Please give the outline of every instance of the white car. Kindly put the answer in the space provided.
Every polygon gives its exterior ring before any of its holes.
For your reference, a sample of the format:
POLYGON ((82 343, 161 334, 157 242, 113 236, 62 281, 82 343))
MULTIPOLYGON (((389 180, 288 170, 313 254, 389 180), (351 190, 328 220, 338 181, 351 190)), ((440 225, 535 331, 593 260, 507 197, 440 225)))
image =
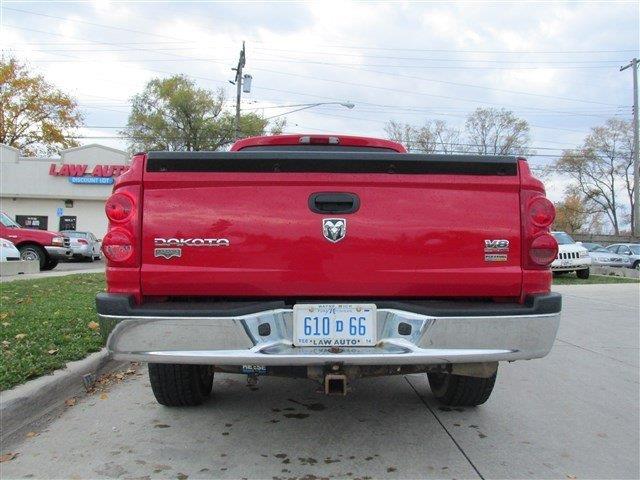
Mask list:
POLYGON ((4 262, 5 261, 20 261, 20 253, 19 251, 12 242, 6 239, 0 237, 0 261, 4 262))
POLYGON ((558 255, 556 259, 551 265, 551 269, 554 273, 559 272, 565 273, 575 271, 578 278, 585 279, 589 278, 590 271, 590 267, 592 263, 588 250, 580 244, 576 243, 566 232, 555 231, 551 233, 555 238, 559 247, 558 255))

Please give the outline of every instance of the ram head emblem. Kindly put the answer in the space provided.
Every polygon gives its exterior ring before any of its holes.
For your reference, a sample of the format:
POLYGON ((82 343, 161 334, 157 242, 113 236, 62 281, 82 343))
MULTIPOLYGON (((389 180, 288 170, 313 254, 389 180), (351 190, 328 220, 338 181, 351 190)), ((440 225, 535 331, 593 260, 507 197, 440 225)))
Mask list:
POLYGON ((346 235, 346 219, 340 218, 327 218, 322 220, 323 226, 323 234, 326 239, 331 242, 335 243, 343 239, 346 235))

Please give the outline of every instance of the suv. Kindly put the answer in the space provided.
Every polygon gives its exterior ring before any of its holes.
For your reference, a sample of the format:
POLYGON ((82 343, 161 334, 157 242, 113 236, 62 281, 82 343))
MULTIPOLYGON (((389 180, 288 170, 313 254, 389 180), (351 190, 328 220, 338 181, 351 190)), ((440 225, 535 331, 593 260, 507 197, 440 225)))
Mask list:
POLYGON ((10 240, 19 249, 21 260, 34 260, 39 262, 40 270, 50 270, 56 267, 61 259, 71 259, 72 253, 70 246, 70 239, 58 233, 41 230, 23 228, 4 213, 0 211, 0 237, 10 240))
POLYGON ((578 243, 570 236, 566 233, 561 231, 554 231, 552 234, 558 242, 559 249, 557 257, 551 265, 551 269, 555 274, 559 274, 571 272, 576 272, 577 277, 583 279, 588 279, 590 275, 590 268, 592 261, 587 248, 578 243))
POLYGON ((210 395, 214 372, 245 374, 252 383, 262 375, 304 377, 319 381, 327 394, 346 394, 350 380, 360 377, 426 372, 435 398, 448 405, 478 405, 490 398, 500 362, 543 357, 551 350, 559 323, 562 297, 549 291, 552 277, 549 266, 557 256, 557 242, 548 230, 556 214, 541 182, 533 177, 525 159, 508 156, 440 155, 408 154, 401 144, 385 140, 346 136, 282 135, 244 139, 235 143, 230 152, 152 152, 134 155, 130 169, 119 177, 105 208, 110 227, 102 243, 107 263, 107 292, 97 295, 97 310, 109 352, 115 359, 148 362, 151 386, 158 402, 170 406, 196 405, 210 395))

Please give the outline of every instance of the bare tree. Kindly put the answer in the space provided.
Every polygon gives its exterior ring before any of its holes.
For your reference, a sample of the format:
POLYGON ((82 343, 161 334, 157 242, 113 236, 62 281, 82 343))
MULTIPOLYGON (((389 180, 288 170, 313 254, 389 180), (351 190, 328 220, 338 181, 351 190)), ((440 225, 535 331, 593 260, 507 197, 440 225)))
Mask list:
POLYGON ((423 126, 419 127, 408 124, 403 124, 393 121, 386 124, 384 128, 389 138, 403 144, 411 152, 452 154, 457 153, 463 153, 464 149, 460 142, 461 134, 459 130, 450 126, 445 122, 441 120, 427 121, 423 126))
POLYGON ((516 117, 514 113, 505 109, 479 108, 468 116, 465 125, 471 150, 483 155, 522 155, 527 153, 530 142, 530 129, 527 121, 516 117))
MULTIPOLYGON (((585 139, 582 147, 576 150, 566 151, 556 164, 559 171, 571 177, 574 181, 574 188, 583 195, 584 201, 596 206, 603 213, 607 216, 616 234, 620 234, 620 214, 625 210, 625 206, 620 200, 619 195, 628 196, 631 208, 633 212, 633 164, 631 150, 632 140, 631 123, 617 119, 609 119, 604 126, 592 128, 591 132, 585 139)), ((635 221, 631 212, 631 225, 635 221)))

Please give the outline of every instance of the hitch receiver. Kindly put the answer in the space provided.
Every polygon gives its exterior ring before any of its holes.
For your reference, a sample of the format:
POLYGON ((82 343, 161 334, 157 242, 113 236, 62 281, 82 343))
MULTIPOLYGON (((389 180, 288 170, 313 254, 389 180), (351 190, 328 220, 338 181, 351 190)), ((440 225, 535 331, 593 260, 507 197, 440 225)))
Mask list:
POLYGON ((330 395, 340 395, 345 396, 347 393, 347 379, 346 375, 342 374, 326 374, 324 383, 325 387, 325 394, 330 395))

